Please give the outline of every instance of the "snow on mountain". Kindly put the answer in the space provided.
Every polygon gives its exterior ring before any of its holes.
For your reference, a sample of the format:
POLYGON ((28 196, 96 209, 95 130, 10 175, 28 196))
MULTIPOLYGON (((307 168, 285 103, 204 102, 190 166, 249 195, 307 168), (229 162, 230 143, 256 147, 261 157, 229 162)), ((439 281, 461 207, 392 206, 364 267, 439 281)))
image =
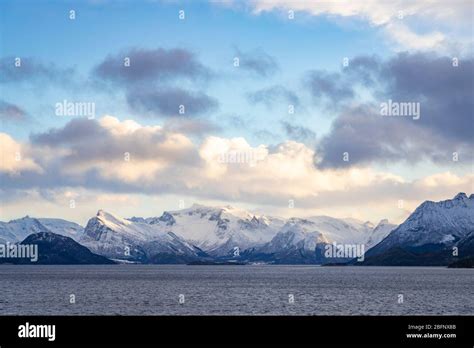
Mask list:
POLYGON ((12 220, 8 222, 0 222, 0 238, 5 242, 15 243, 23 240, 29 235, 33 233, 44 232, 48 231, 37 219, 26 216, 19 219, 12 220))
POLYGON ((85 229, 81 243, 97 253, 109 257, 119 259, 131 259, 143 262, 149 262, 151 258, 155 260, 166 254, 166 259, 170 262, 176 261, 176 257, 185 258, 190 258, 203 256, 202 251, 170 231, 166 231, 153 224, 142 222, 143 220, 135 218, 130 220, 121 218, 105 211, 99 210, 96 216, 89 220, 85 229))
POLYGON ((387 229, 395 227, 385 220, 375 227, 371 222, 363 222, 352 218, 342 219, 338 219, 326 216, 317 216, 305 219, 297 218, 291 218, 287 222, 275 236, 271 241, 258 250, 258 252, 265 253, 274 253, 285 249, 298 248, 306 251, 310 250, 315 251, 318 245, 335 243, 340 244, 365 244, 367 250, 376 241, 383 239, 389 232, 387 229))
POLYGON ((370 249, 371 248, 381 242, 384 238, 388 236, 391 231, 397 227, 397 225, 392 224, 386 219, 384 219, 379 222, 379 224, 370 232, 369 237, 366 242, 366 250, 370 249))
POLYGON ((374 230, 374 226, 370 221, 364 222, 351 218, 339 219, 326 216, 309 217, 308 219, 314 223, 314 228, 323 234, 330 243, 335 242, 339 243, 362 244, 366 242, 370 233, 374 230))
POLYGON ((51 232, 72 238, 77 241, 80 237, 83 231, 82 227, 76 223, 60 219, 42 218, 32 218, 26 215, 25 217, 7 222, 0 222, 0 243, 5 243, 7 242, 14 243, 23 241, 30 234, 42 232, 51 232))
POLYGON ((76 241, 79 241, 84 231, 83 227, 73 222, 61 219, 53 218, 38 218, 37 220, 51 232, 71 238, 76 241))
POLYGON ((164 212, 161 217, 147 219, 147 222, 152 225, 157 226, 164 231, 170 231, 209 253, 215 256, 222 256, 231 254, 237 246, 241 250, 243 250, 263 244, 269 241, 285 223, 283 219, 269 217, 252 214, 246 211, 228 206, 222 207, 209 207, 195 204, 189 208, 177 211, 164 212))
POLYGON ((6 223, 0 223, 0 240, 16 242, 20 241, 30 234, 40 232, 51 232, 71 237, 96 253, 114 259, 141 262, 185 262, 196 259, 213 257, 218 258, 234 258, 236 249, 240 254, 249 255, 256 252, 272 254, 280 252, 296 262, 298 250, 304 253, 313 253, 317 247, 330 243, 375 244, 385 237, 392 225, 385 221, 374 227, 373 223, 350 219, 338 219, 325 216, 317 216, 304 219, 298 218, 285 219, 258 214, 229 206, 211 207, 195 204, 188 209, 164 212, 161 216, 146 218, 142 217, 122 218, 102 210, 89 220, 85 229, 74 223, 58 219, 35 219, 27 217, 6 223))
POLYGON ((237 248, 241 254, 247 252, 274 253, 280 250, 300 248, 306 252, 315 250, 317 246, 335 242, 339 243, 362 244, 379 242, 388 232, 388 222, 381 223, 376 227, 371 223, 350 218, 338 219, 325 216, 318 216, 305 219, 297 218, 285 219, 256 214, 230 206, 212 207, 195 204, 189 208, 176 211, 164 212, 161 216, 148 218, 136 217, 125 219, 100 211, 97 216, 89 221, 85 231, 86 238, 83 242, 100 254, 114 258, 123 253, 123 245, 133 246, 136 258, 144 258, 148 251, 144 249, 146 241, 155 240, 152 244, 162 252, 173 252, 164 245, 176 245, 177 241, 164 240, 173 236, 183 244, 188 243, 187 248, 182 245, 182 250, 198 249, 214 257, 234 257, 237 248))
POLYGON ((318 230, 317 224, 313 221, 307 220, 305 219, 291 218, 273 238, 271 241, 258 250, 261 253, 265 253, 269 254, 276 253, 281 251, 295 248, 310 251, 314 251, 317 245, 323 243, 330 243, 326 236, 318 230))
POLYGON ((397 246, 404 246, 417 247, 429 244, 441 244, 447 246, 452 245, 469 234, 474 231, 474 194, 468 198, 465 193, 459 193, 454 198, 438 202, 426 201, 419 206, 406 220, 389 234, 381 243, 376 246, 378 252, 397 246))
POLYGON ((105 211, 99 210, 96 216, 90 219, 87 224, 85 230, 85 236, 97 241, 104 242, 122 242, 122 240, 127 239, 138 241, 145 241, 153 236, 156 232, 154 228, 148 224, 139 222, 136 222, 121 218, 105 211))

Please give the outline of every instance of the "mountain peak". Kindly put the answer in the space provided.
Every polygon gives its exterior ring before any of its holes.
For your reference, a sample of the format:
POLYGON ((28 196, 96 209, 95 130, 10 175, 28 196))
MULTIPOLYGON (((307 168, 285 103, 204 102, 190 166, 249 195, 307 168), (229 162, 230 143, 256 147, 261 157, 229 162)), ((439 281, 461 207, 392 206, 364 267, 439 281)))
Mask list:
POLYGON ((389 224, 389 220, 387 219, 382 219, 382 221, 381 219, 377 225, 377 227, 384 225, 389 224))
POLYGON ((468 199, 466 193, 460 192, 452 199, 437 202, 429 201, 424 202, 400 225, 395 229, 381 242, 371 251, 373 255, 388 251, 393 248, 411 248, 410 253, 417 248, 422 251, 424 247, 435 248, 429 250, 437 252, 450 247, 460 240, 466 237, 472 230, 474 223, 474 217, 472 210, 474 206, 474 202, 468 199))
POLYGON ((111 218, 116 219, 122 220, 122 218, 120 218, 113 214, 102 209, 99 209, 96 215, 98 217, 109 219, 111 218))
MULTIPOLYGON (((467 193, 461 192, 457 194, 454 198, 454 200, 461 200, 468 199, 467 195, 465 194, 467 193)), ((471 195, 472 197, 472 194, 471 195)))
POLYGON ((35 219, 30 217, 29 215, 25 215, 24 217, 19 218, 10 220, 9 223, 14 222, 19 222, 29 220, 35 220, 35 219))

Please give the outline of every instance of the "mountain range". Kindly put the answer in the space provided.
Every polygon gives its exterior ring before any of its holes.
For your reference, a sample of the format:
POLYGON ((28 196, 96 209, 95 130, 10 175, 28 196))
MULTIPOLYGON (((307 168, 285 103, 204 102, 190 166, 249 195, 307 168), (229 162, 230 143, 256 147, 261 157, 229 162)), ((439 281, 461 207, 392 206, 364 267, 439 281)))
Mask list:
POLYGON ((460 193, 453 198, 439 202, 425 201, 399 226, 390 223, 385 219, 376 224, 349 218, 343 219, 321 216, 288 219, 256 214, 230 206, 212 207, 195 204, 189 208, 175 211, 165 211, 161 216, 147 218, 141 217, 123 218, 102 210, 89 220, 85 227, 62 219, 38 218, 25 217, 7 222, 0 222, 0 243, 24 243, 31 235, 44 234, 34 237, 42 241, 39 253, 55 250, 50 244, 61 243, 63 251, 65 243, 77 252, 78 246, 87 248, 92 254, 87 256, 89 263, 125 262, 130 263, 214 263, 224 262, 290 264, 339 264, 354 263, 360 265, 446 265, 474 255, 474 196, 460 193), (343 249, 348 246, 363 246, 364 258, 355 260, 355 255, 342 253, 327 255, 329 248, 343 249))
POLYGON ((407 219, 379 243, 367 252, 363 264, 368 265, 419 265, 440 266, 474 255, 474 193, 467 197, 466 193, 459 193, 454 198, 438 202, 426 201, 419 206, 407 219))

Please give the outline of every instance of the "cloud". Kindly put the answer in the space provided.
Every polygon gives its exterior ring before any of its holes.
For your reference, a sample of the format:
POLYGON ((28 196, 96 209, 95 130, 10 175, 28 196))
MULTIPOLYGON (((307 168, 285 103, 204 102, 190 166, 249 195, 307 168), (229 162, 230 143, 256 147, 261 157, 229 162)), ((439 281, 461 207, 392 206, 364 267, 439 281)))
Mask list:
POLYGON ((247 52, 243 52, 236 48, 235 57, 239 59, 239 68, 252 72, 261 77, 267 77, 273 75, 278 69, 278 65, 275 59, 271 56, 266 53, 261 49, 256 50, 247 52))
POLYGON ((271 109, 275 103, 281 102, 288 103, 294 106, 298 106, 300 104, 300 100, 298 96, 292 91, 280 85, 277 85, 269 87, 253 92, 246 94, 248 101, 255 104, 258 103, 262 103, 271 109))
POLYGON ((190 92, 180 88, 163 88, 165 89, 144 91, 140 90, 129 91, 127 97, 127 102, 132 109, 141 112, 145 112, 152 115, 160 115, 168 117, 179 115, 183 117, 189 116, 193 116, 212 111, 217 109, 218 105, 218 101, 201 92, 190 92))
POLYGON ((354 1, 320 1, 264 0, 252 0, 250 3, 255 14, 271 11, 287 11, 304 12, 314 16, 326 16, 331 17, 336 16, 346 18, 356 18, 367 22, 371 25, 382 29, 388 36, 393 41, 402 49, 431 50, 447 44, 446 35, 452 36, 450 40, 462 39, 472 43, 472 38, 467 35, 463 37, 457 37, 452 34, 457 31, 470 32, 472 23, 472 3, 468 0, 462 0, 453 2, 420 0, 416 1, 405 0, 383 1, 374 0, 354 1), (433 31, 430 32, 417 32, 421 23, 433 31), (440 32, 434 28, 443 28, 447 33, 440 32))
POLYGON ((165 49, 161 48, 153 49, 133 48, 115 55, 110 55, 95 68, 94 72, 102 79, 126 83, 135 83, 139 81, 147 81, 154 80, 162 82, 168 80, 174 80, 178 78, 184 78, 193 80, 198 79, 207 78, 211 75, 210 71, 199 62, 194 54, 189 50, 177 48, 173 49, 165 49), (125 66, 125 59, 128 59, 127 64, 130 66, 125 66))
POLYGON ((5 174, 9 176, 18 176, 23 171, 29 171, 37 173, 42 173, 42 169, 34 159, 30 157, 31 151, 28 145, 21 144, 5 133, 0 133, 0 159, 1 157, 0 166, 0 175, 5 174))
POLYGON ((374 161, 384 163, 399 161, 417 162, 427 157, 442 157, 444 152, 438 148, 447 143, 432 146, 436 139, 435 135, 425 129, 417 127, 412 119, 392 118, 383 118, 378 108, 366 105, 348 109, 340 114, 333 122, 329 134, 323 137, 318 146, 321 157, 315 160, 321 168, 333 167, 337 168, 354 166, 367 165, 374 161))
POLYGON ((463 163, 467 163, 472 153, 474 142, 472 135, 474 102, 470 94, 474 84, 474 58, 461 60, 458 67, 454 67, 451 58, 419 53, 415 54, 402 53, 385 61, 371 57, 355 59, 356 65, 351 64, 342 72, 357 82, 358 75, 373 96, 375 102, 355 107, 346 105, 334 121, 329 133, 321 139, 318 149, 320 157, 316 161, 321 167, 339 167, 355 165, 365 165, 372 162, 405 161, 414 162, 426 159, 436 162, 450 163, 454 152, 458 152, 463 163), (397 102, 412 102, 420 104, 420 118, 416 120, 409 117, 381 117, 380 104, 389 100, 397 102), (349 152, 350 161, 343 161, 343 152, 349 152), (376 64, 367 64, 374 60, 376 64))
POLYGON ((58 83, 70 82, 74 75, 74 69, 63 69, 59 68, 53 63, 49 63, 47 64, 30 57, 17 57, 9 56, 7 57, 0 58, 0 83, 31 82, 39 82, 44 81, 58 83), (17 59, 21 59, 18 62, 17 59))
POLYGON ((420 119, 419 125, 430 129, 443 137, 456 141, 474 144, 472 133, 474 102, 471 91, 474 87, 474 57, 459 60, 459 66, 454 68, 452 58, 448 57, 440 57, 430 54, 408 54, 404 53, 396 56, 387 62, 383 67, 379 80, 387 79, 386 95, 395 99, 406 101, 412 100, 421 102, 424 115, 420 119))
POLYGON ((175 132, 160 126, 144 126, 132 121, 121 121, 111 116, 106 116, 98 120, 76 119, 62 127, 31 136, 29 143, 22 144, 2 133, 2 158, 11 158, 1 164, 0 179, 4 188, 0 194, 23 199, 23 192, 60 192, 62 203, 67 192, 78 195, 78 199, 91 192, 119 195, 143 195, 147 196, 170 194, 179 197, 193 197, 197 200, 219 200, 282 208, 288 205, 288 200, 293 199, 299 208, 338 216, 353 209, 355 200, 359 204, 374 205, 380 211, 380 203, 387 209, 392 206, 394 210, 398 199, 411 199, 415 202, 433 195, 433 185, 444 185, 437 193, 453 194, 457 190, 469 190, 473 176, 460 177, 450 173, 439 173, 423 180, 407 181, 396 175, 368 168, 353 167, 341 169, 320 169, 314 166, 313 160, 317 153, 311 148, 300 142, 289 140, 274 146, 262 144, 253 147, 243 138, 227 138, 212 136, 196 141, 181 133, 175 132), (19 149, 26 154, 22 163, 13 162, 10 155, 19 149))
POLYGON ((336 73, 330 73, 323 71, 315 71, 309 71, 306 79, 306 83, 310 90, 311 95, 316 102, 325 101, 332 104, 336 104, 354 97, 354 92, 351 85, 344 82, 340 74, 336 73))
POLYGON ((295 125, 290 124, 289 122, 283 121, 281 123, 289 139, 301 142, 307 145, 314 146, 316 139, 316 133, 310 129, 306 127, 295 125))
POLYGON ((418 34, 412 31, 405 25, 398 23, 389 23, 385 28, 393 40, 397 43, 401 50, 407 49, 412 50, 416 50, 425 51, 440 48, 445 44, 446 39, 445 35, 438 31, 436 31, 426 34, 418 34))
POLYGON ((18 106, 5 101, 0 99, 0 120, 4 122, 13 123, 21 123, 25 122, 28 118, 28 115, 25 110, 24 110, 18 106))
POLYGON ((176 160, 182 164, 190 164, 195 162, 191 140, 179 133, 166 133, 160 126, 142 126, 135 122, 130 120, 122 122, 112 116, 106 116, 97 121, 83 118, 72 120, 62 128, 54 129, 44 133, 36 134, 31 136, 31 143, 36 146, 46 146, 59 152, 60 161, 66 165, 63 171, 67 171, 74 175, 81 175, 90 170, 100 170, 102 175, 113 177, 123 174, 125 180, 129 174, 132 179, 137 179, 144 175, 153 175, 153 170, 171 163, 176 160), (127 152, 131 161, 132 165, 126 159, 127 152), (123 169, 122 174, 119 168, 123 169))
POLYGON ((142 113, 154 117, 170 117, 178 114, 182 117, 194 116, 216 110, 219 104, 217 100, 207 95, 199 85, 199 90, 190 89, 198 82, 208 81, 212 75, 211 71, 199 62, 195 54, 185 49, 165 49, 161 48, 151 49, 134 48, 115 55, 110 55, 93 70, 94 75, 102 81, 112 84, 124 90, 126 101, 132 111, 142 113), (184 108, 184 113, 179 113, 181 104, 184 108))

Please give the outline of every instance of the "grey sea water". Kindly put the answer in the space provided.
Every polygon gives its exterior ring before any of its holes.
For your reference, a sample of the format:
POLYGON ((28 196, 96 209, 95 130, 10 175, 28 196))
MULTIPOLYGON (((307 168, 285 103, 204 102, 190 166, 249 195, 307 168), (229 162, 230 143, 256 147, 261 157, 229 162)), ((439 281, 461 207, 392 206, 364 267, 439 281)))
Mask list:
POLYGON ((474 315, 474 270, 412 267, 331 267, 258 265, 252 266, 197 266, 175 265, 121 265, 99 266, 26 266, 0 265, 0 315, 328 315, 474 315), (75 303, 70 303, 71 294, 75 294, 75 303), (399 303, 399 295, 403 295, 403 303, 399 303), (289 303, 292 294, 295 303, 289 303))

